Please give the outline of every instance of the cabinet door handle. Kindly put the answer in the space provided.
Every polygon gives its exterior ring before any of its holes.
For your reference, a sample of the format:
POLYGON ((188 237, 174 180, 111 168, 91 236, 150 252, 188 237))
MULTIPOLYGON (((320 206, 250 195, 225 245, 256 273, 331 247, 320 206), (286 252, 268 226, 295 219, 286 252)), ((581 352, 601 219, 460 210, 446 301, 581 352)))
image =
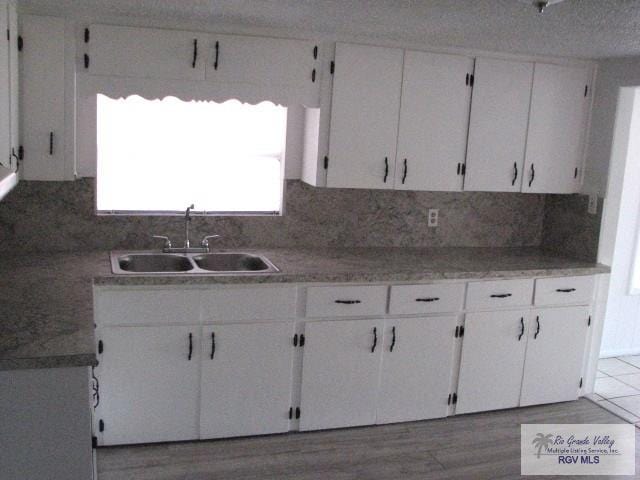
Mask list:
POLYGON ((493 294, 489 296, 492 298, 505 298, 510 297, 513 295, 510 293, 507 293, 503 294, 493 294))
POLYGON ((51 157, 54 153, 54 133, 52 130, 49 135, 49 155, 51 155, 51 157))
POLYGON ((219 49, 219 41, 216 41, 215 46, 215 55, 214 62, 213 67, 214 65, 214 70, 217 70, 218 68, 219 54, 220 47, 219 49))
POLYGON ((516 181, 518 177, 518 171, 517 164, 518 163, 514 162, 514 176, 512 180, 512 186, 514 186, 516 181))
POLYGON ((531 165, 531 174, 530 179, 528 185, 530 188, 534 180, 535 176, 535 170, 533 162, 531 165))
POLYGON ((394 325, 392 328, 392 341, 389 350, 392 353, 396 343, 396 328, 394 325))
POLYGON ((407 163, 407 159, 405 157, 404 162, 404 168, 402 180, 402 184, 404 184, 407 177, 408 169, 407 163))
POLYGON ((371 352, 372 354, 375 350, 377 345, 377 327, 374 327, 373 330, 373 335, 374 339, 373 340, 373 344, 371 348, 371 352))
POLYGON ((564 289, 556 289, 556 292, 565 293, 570 293, 576 291, 576 289, 574 288, 568 288, 564 289))
POLYGON ((540 332, 540 325, 539 316, 536 316, 536 320, 537 326, 536 331, 534 335, 534 338, 535 340, 540 332))
POLYGON ((193 337, 192 333, 189 333, 189 344, 188 359, 189 361, 192 359, 193 347, 193 337))
POLYGON ((362 302, 359 300, 335 300, 335 303, 338 304, 344 304, 348 305, 359 304, 362 302))
POLYGON ((433 302, 438 301, 441 299, 438 297, 427 297, 423 298, 416 298, 415 301, 418 302, 433 302))
POLYGON ((388 161, 388 157, 385 157, 385 169, 384 174, 383 183, 386 183, 388 177, 389 169, 388 161))
POLYGON ((199 40, 195 39, 193 41, 193 51, 192 68, 196 68, 198 52, 198 41, 199 40))
MULTIPOLYGON (((215 351, 216 347, 215 340, 215 332, 212 332, 211 335, 211 351, 210 358, 213 359, 214 359, 215 351)), ((297 342, 297 336, 296 338, 296 344, 297 342)))
POLYGON ((520 320, 521 325, 521 329, 520 333, 518 337, 518 341, 522 341, 521 340, 524 334, 525 329, 524 324, 524 320, 522 316, 520 320))

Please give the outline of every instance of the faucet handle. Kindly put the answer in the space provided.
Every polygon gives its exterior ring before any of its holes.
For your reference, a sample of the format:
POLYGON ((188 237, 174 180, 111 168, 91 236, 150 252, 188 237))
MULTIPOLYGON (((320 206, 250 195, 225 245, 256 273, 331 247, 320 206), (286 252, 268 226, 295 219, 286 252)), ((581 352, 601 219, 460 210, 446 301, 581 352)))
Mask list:
POLYGON ((164 240, 164 245, 163 249, 166 250, 170 249, 172 246, 172 244, 170 239, 168 236, 154 235, 151 237, 159 239, 164 240))
POLYGON ((207 236, 206 236, 202 239, 201 244, 202 247, 207 248, 209 247, 209 239, 218 238, 221 236, 219 235, 209 235, 207 236))

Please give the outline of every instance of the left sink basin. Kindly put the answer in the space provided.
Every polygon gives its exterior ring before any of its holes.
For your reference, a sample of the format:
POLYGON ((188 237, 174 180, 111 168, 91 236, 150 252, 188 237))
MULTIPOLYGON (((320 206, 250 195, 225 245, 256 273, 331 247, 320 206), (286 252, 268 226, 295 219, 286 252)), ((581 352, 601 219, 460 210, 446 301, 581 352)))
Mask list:
POLYGON ((156 273, 179 272, 190 272, 194 267, 191 261, 185 256, 169 254, 142 254, 130 254, 118 256, 117 261, 118 266, 123 272, 138 273, 156 273))

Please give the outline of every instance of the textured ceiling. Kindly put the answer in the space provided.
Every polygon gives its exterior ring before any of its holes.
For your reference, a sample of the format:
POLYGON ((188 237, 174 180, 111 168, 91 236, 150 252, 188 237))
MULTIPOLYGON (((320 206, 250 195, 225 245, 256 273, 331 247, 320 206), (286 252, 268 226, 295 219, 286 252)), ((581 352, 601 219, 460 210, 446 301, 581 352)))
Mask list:
POLYGON ((440 47, 456 47, 507 52, 589 58, 640 55, 640 0, 568 0, 551 6, 541 15, 525 0, 200 0, 19 0, 20 8, 28 11, 52 14, 79 15, 139 16, 172 21, 206 23, 212 26, 223 25, 249 26, 268 29, 288 29, 311 36, 318 34, 376 37, 440 47))

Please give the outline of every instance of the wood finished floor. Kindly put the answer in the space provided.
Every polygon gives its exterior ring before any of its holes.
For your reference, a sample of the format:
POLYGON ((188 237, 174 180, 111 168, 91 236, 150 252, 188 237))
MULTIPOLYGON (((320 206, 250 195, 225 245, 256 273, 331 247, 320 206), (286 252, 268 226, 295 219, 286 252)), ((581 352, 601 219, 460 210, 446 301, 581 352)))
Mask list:
MULTIPOLYGON (((97 455, 98 480, 247 480, 252 479, 271 480, 360 480, 505 479, 520 478, 520 423, 625 423, 621 419, 586 399, 575 402, 478 414, 455 416, 445 419, 381 426, 212 441, 100 448, 97 455)), ((640 452, 640 435, 636 429, 636 452, 640 452)), ((640 463, 636 454, 636 478, 640 478, 640 463)), ((631 478, 627 477, 590 477, 585 478, 631 478)))

